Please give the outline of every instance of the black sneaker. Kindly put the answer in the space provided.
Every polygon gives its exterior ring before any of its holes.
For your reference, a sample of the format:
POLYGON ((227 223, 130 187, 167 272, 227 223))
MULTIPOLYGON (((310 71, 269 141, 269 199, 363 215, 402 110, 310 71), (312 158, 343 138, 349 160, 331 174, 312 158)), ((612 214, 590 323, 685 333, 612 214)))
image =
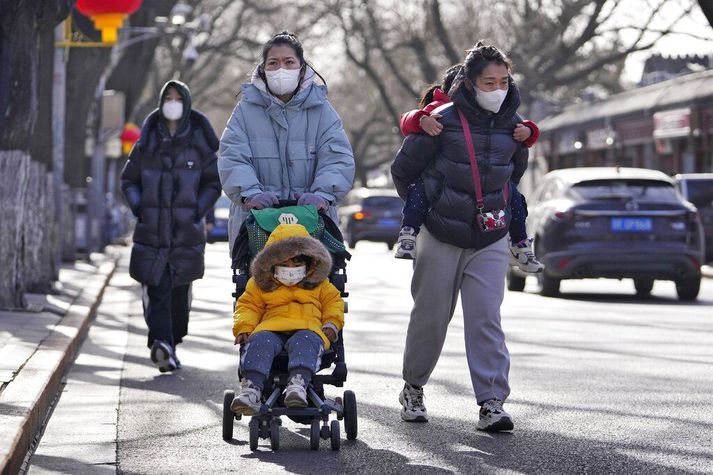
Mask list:
POLYGON ((401 416, 402 420, 409 422, 428 422, 428 416, 427 411, 423 402, 424 396, 423 391, 423 387, 412 385, 406 383, 402 391, 399 395, 399 400, 402 405, 401 416))
POLYGON ((479 420, 476 428, 479 430, 491 432, 508 431, 513 430, 514 426, 511 416, 503 409, 503 402, 496 399, 490 399, 492 400, 485 401, 481 407, 479 414, 479 420))
POLYGON ((167 343, 161 340, 156 339, 153 343, 150 354, 151 359, 158 368, 161 373, 176 370, 178 367, 172 347, 167 343))

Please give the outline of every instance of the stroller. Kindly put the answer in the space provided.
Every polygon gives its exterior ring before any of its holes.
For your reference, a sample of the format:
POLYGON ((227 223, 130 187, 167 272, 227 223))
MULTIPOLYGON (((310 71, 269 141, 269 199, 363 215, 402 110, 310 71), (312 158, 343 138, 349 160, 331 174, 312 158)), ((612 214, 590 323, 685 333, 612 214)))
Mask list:
MULTIPOLYGON (((280 416, 285 416, 298 423, 310 425, 310 448, 318 451, 320 439, 330 439, 332 450, 339 450, 341 442, 339 421, 343 419, 347 440, 357 439, 357 409, 355 392, 348 390, 343 393, 343 397, 325 398, 324 385, 343 387, 347 374, 344 352, 344 339, 341 330, 338 339, 322 356, 320 370, 313 378, 307 389, 308 406, 303 408, 285 406, 283 392, 288 383, 288 362, 287 353, 283 351, 275 358, 262 392, 262 405, 258 414, 251 417, 249 424, 249 445, 251 450, 257 450, 259 438, 270 440, 272 450, 279 450, 279 429, 282 424, 280 416), (324 369, 328 369, 334 366, 331 374, 320 374, 324 369), (328 421, 332 412, 336 412, 336 420, 328 421)), ((233 246, 232 255, 233 281, 237 287, 233 296, 236 302, 245 289, 250 275, 250 262, 266 243, 270 232, 279 224, 303 224, 311 236, 321 241, 332 255, 333 265, 329 278, 344 300, 348 295, 344 288, 347 278, 345 271, 346 262, 351 256, 345 249, 340 230, 328 216, 316 212, 313 206, 296 206, 296 201, 281 201, 276 208, 253 211, 244 222, 233 246)), ((230 407, 235 395, 234 390, 226 390, 224 394, 223 407, 222 436, 225 441, 233 439, 234 420, 240 420, 242 415, 234 413, 230 407)), ((346 300, 343 311, 347 312, 346 300)), ((242 380, 242 369, 238 373, 242 380)))

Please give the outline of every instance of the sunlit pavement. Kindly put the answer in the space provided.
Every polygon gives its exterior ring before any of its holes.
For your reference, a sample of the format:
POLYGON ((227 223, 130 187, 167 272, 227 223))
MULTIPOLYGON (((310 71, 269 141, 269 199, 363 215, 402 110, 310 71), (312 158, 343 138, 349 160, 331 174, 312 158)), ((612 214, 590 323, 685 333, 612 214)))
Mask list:
POLYGON ((540 297, 531 278, 524 293, 506 293, 502 316, 510 350, 512 395, 505 406, 517 422, 513 434, 486 434, 474 430, 477 414, 464 353, 462 313, 457 309, 440 362, 426 388, 426 402, 432 422, 425 425, 400 422, 398 398, 401 362, 410 303, 411 262, 394 259, 383 244, 359 243, 348 269, 349 311, 345 333, 349 374, 345 388, 328 388, 328 395, 337 396, 345 389, 356 391, 359 411, 359 440, 343 440, 341 451, 333 453, 325 440, 317 453, 309 450, 308 428, 285 419, 281 431, 281 450, 273 454, 266 439, 254 453, 248 449, 247 420, 236 422, 233 442, 221 440, 222 390, 236 387, 237 351, 232 344, 230 271, 225 242, 209 246, 205 278, 194 285, 190 335, 178 349, 184 369, 172 375, 161 375, 149 362, 138 286, 126 276, 126 261, 113 279, 86 344, 33 459, 30 473, 60 472, 69 473, 227 473, 329 473, 524 473, 669 473, 674 470, 713 473, 713 279, 704 280, 700 300, 689 305, 677 302, 673 283, 657 282, 649 300, 636 299, 631 281, 564 281, 561 298, 540 297))

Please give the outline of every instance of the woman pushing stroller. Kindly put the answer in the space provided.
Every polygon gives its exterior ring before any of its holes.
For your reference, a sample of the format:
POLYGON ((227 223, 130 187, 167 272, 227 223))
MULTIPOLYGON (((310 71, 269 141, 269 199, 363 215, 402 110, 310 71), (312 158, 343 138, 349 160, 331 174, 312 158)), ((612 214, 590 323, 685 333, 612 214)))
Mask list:
POLYGON ((311 237, 304 226, 297 224, 279 224, 270 235, 265 246, 256 256, 251 265, 251 277, 244 292, 238 299, 234 316, 233 332, 236 344, 244 344, 241 359, 242 381, 241 390, 231 405, 233 412, 245 415, 254 415, 259 412, 264 382, 270 372, 273 360, 284 348, 288 354, 289 382, 285 391, 285 405, 289 407, 307 407, 307 388, 315 372, 319 370, 322 354, 336 340, 344 322, 344 304, 336 287, 330 283, 328 277, 332 267, 332 259, 328 250, 316 239, 311 237))

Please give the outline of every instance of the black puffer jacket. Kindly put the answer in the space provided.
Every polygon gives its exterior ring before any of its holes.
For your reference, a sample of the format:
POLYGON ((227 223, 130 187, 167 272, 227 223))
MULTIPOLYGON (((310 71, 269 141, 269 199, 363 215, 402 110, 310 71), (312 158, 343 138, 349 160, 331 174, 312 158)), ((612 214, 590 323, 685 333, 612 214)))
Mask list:
POLYGON ((173 276, 174 285, 183 285, 203 276, 204 268, 205 229, 202 218, 206 215, 220 195, 221 187, 218 175, 216 154, 219 142, 207 118, 196 110, 191 110, 182 126, 174 136, 170 136, 158 109, 149 115, 143 125, 140 139, 132 151, 121 177, 121 185, 128 204, 138 219, 134 233, 130 267, 130 275, 141 283, 157 286, 166 265, 170 265, 173 276))
POLYGON ((428 230, 439 240, 462 248, 482 249, 507 235, 507 227, 501 230, 484 233, 479 229, 476 219, 477 210, 475 192, 465 138, 458 112, 459 108, 467 118, 470 128, 480 175, 485 211, 505 208, 508 226, 510 219, 510 210, 506 205, 503 191, 510 179, 518 183, 527 166, 528 149, 512 138, 514 126, 522 120, 516 112, 520 102, 517 86, 512 85, 500 110, 496 115, 479 107, 468 89, 460 87, 452 96, 453 102, 436 110, 442 115, 441 123, 444 127, 442 133, 435 137, 424 134, 411 134, 404 141, 391 167, 392 177, 400 195, 405 198, 408 185, 422 176, 430 205, 425 224, 428 230))

